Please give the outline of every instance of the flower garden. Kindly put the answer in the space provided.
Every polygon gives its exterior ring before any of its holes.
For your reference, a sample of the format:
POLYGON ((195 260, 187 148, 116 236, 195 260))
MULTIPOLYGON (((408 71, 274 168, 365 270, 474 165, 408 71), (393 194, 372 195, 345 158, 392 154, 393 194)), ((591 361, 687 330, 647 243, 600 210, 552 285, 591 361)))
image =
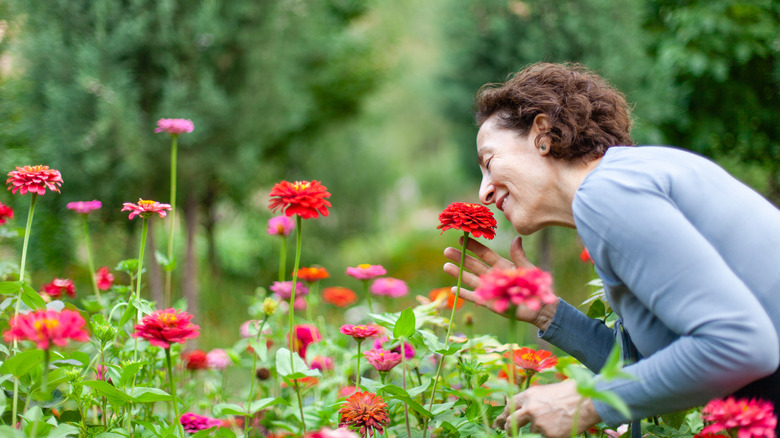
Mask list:
MULTIPOLYGON (((82 216, 93 290, 74 301, 75 286, 71 280, 59 278, 38 286, 26 280, 25 266, 29 241, 35 238, 35 204, 60 191, 68 175, 42 165, 18 167, 8 172, 7 185, 12 195, 30 198, 18 277, 0 284, 3 340, 0 350, 0 382, 3 386, 0 434, 4 437, 242 437, 376 437, 433 437, 533 435, 528 426, 509 425, 507 430, 494 428, 494 421, 505 409, 508 397, 531 386, 574 379, 580 394, 627 409, 613 394, 596 391, 592 374, 574 359, 537 346, 499 343, 495 333, 483 333, 472 321, 457 314, 464 301, 460 298, 461 276, 451 288, 435 289, 408 308, 376 305, 411 293, 408 284, 380 265, 334 266, 300 266, 301 251, 305 251, 306 222, 329 214, 329 190, 318 181, 280 181, 269 193, 271 217, 266 231, 279 239, 279 279, 253 296, 244 321, 235 323, 242 336, 238 342, 208 351, 187 347, 205 329, 183 308, 169 307, 144 299, 144 272, 150 258, 145 252, 149 221, 169 222, 168 256, 171 260, 176 209, 176 151, 178 137, 194 130, 190 120, 161 118, 156 131, 171 136, 171 196, 167 203, 141 199, 118 206, 104 206, 98 200, 70 203, 67 208, 82 216), (99 208, 116 208, 142 229, 138 256, 127 258, 114 267, 102 266, 89 252, 89 214, 99 208), (330 277, 328 269, 343 269, 355 284, 320 288, 321 281, 330 277), (288 253, 294 268, 288 273, 288 253)), ((773 437, 776 421, 767 403, 730 399, 713 401, 706 406, 642 421, 642 435, 653 437, 727 436, 773 437)), ((551 274, 536 269, 494 270, 482 277, 476 296, 502 313, 523 305, 533 309, 554 299, 551 274)), ((481 205, 455 202, 439 214, 439 229, 462 233, 463 254, 468 239, 493 239, 497 224, 489 209, 481 205)), ((614 319, 597 290, 590 301, 589 315, 610 322, 614 319)), ((626 425, 612 429, 603 424, 584 432, 589 437, 617 437, 629 433, 626 425)), ((620 353, 616 348, 601 373, 606 377, 621 375, 620 353)), ((0 203, 0 225, 20 214, 0 203)))

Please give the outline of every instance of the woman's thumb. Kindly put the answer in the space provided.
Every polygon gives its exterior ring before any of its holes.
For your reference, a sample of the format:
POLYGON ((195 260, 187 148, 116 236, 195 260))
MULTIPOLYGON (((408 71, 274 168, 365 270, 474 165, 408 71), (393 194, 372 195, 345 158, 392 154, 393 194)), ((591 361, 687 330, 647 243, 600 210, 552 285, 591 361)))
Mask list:
POLYGON ((517 268, 533 268, 534 266, 528 259, 522 245, 522 236, 517 236, 512 242, 510 248, 510 258, 517 268))

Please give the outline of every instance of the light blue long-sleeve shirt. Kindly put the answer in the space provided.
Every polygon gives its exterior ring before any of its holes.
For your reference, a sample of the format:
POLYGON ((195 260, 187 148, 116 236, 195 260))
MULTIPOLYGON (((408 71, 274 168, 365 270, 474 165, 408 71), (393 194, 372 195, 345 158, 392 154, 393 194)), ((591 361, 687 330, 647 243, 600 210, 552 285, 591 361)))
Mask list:
MULTIPOLYGON (((643 359, 623 369, 637 378, 600 382, 598 387, 616 392, 628 405, 632 414, 628 419, 606 404, 595 402, 596 410, 608 425, 701 405, 712 399, 725 396, 751 382, 777 371, 780 359, 780 210, 708 159, 671 147, 610 147, 597 168, 588 175, 574 196, 573 209, 577 229, 604 283, 608 302, 621 319, 643 359)), ((614 343, 613 330, 561 301, 551 324, 540 336, 580 360, 597 373, 614 343)))

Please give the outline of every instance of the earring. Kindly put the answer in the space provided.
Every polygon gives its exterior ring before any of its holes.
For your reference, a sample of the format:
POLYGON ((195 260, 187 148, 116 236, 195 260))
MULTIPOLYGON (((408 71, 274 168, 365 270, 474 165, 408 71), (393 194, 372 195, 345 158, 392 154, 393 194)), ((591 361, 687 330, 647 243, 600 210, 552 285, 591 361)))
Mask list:
POLYGON ((544 151, 545 149, 546 151, 546 145, 541 145, 540 148, 540 150, 544 151))

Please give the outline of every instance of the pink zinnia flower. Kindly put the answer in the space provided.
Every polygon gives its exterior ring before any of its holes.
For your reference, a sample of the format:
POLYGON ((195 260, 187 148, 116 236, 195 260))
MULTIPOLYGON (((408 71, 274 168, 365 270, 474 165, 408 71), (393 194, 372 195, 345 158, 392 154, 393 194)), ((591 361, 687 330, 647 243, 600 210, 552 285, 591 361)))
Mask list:
POLYGON ((94 200, 92 201, 84 201, 70 202, 65 206, 69 209, 81 214, 88 214, 93 211, 102 208, 102 203, 98 200, 94 200))
POLYGON ((321 371, 332 370, 334 367, 334 360, 330 357, 319 356, 315 356, 311 361, 310 369, 317 369, 321 371))
POLYGON ((363 353, 367 360, 377 371, 384 372, 388 372, 402 361, 402 356, 400 353, 396 353, 379 348, 374 348, 363 353))
POLYGON ((114 280, 114 275, 110 273, 109 267, 103 267, 99 268, 95 274, 96 283, 99 290, 105 291, 111 288, 113 284, 114 280))
POLYGON ((267 233, 270 235, 275 235, 285 237, 289 235, 295 227, 295 222, 290 218, 284 215, 276 216, 269 219, 267 225, 267 233))
MULTIPOLYGON (((270 286, 270 290, 280 297, 282 299, 288 301, 290 300, 292 293, 292 281, 274 281, 272 285, 270 286)), ((305 296, 309 293, 309 289, 306 285, 301 282, 297 282, 295 292, 296 298, 299 298, 305 296)))
POLYGON ((374 294, 387 296, 395 298, 407 295, 409 293, 409 289, 406 283, 401 280, 389 277, 384 277, 382 278, 377 278, 370 287, 370 291, 374 294))
POLYGON ((154 132, 157 133, 164 132, 174 136, 177 136, 184 133, 191 133, 194 129, 194 125, 192 121, 188 119, 167 119, 163 118, 157 121, 157 127, 154 132))
POLYGON ((341 398, 346 398, 350 396, 355 393, 358 389, 356 386, 347 386, 340 389, 339 389, 338 393, 338 397, 341 398))
POLYGON ((16 167, 16 170, 8 173, 8 178, 6 182, 10 191, 15 195, 18 190, 22 196, 29 192, 40 195, 45 195, 46 189, 60 193, 59 187, 63 182, 60 172, 42 164, 35 166, 16 167))
POLYGON ((123 203, 123 207, 121 211, 131 211, 128 218, 131 220, 138 215, 145 219, 151 217, 154 213, 158 213, 161 218, 166 218, 167 212, 172 209, 171 205, 149 200, 144 200, 139 198, 138 204, 128 203, 130 202, 123 203))
POLYGON ((702 409, 702 419, 709 423, 701 432, 705 434, 726 431, 730 436, 734 436, 732 432, 737 432, 738 438, 758 438, 775 437, 775 430, 777 423, 777 419, 774 414, 773 405, 770 401, 765 401, 757 399, 736 399, 732 397, 712 400, 702 409))
POLYGON ((192 315, 186 312, 180 312, 172 307, 164 310, 158 310, 144 317, 141 323, 135 326, 135 331, 132 336, 146 339, 153 345, 164 348, 168 348, 174 343, 183 343, 188 339, 192 339, 199 336, 199 326, 190 323, 192 315))
MULTIPOLYGON (((405 355, 405 359, 408 360, 413 359, 416 353, 414 348, 412 344, 408 343, 404 343, 404 347, 403 352, 405 355)), ((373 348, 378 349, 384 348, 384 344, 389 341, 388 337, 384 336, 375 340, 373 344, 373 348)), ((399 345, 389 350, 395 353, 402 353, 401 345, 399 345)))
POLYGON ((230 358, 226 351, 222 349, 211 349, 207 354, 207 361, 209 368, 216 370, 225 370, 232 362, 230 358))
POLYGON ((58 346, 65 346, 69 340, 84 342, 89 341, 89 335, 83 328, 86 322, 79 312, 70 310, 55 311, 51 310, 38 310, 25 314, 20 314, 13 317, 10 322, 10 328, 3 334, 5 342, 10 342, 14 340, 27 340, 35 342, 38 348, 44 350, 49 349, 52 343, 58 346))
POLYGON ((66 294, 71 297, 75 297, 75 285, 71 279, 66 279, 54 278, 51 282, 43 285, 43 293, 53 298, 59 298, 61 295, 66 294))
POLYGON ((556 298, 551 289, 552 279, 550 274, 537 268, 530 269, 494 269, 480 276, 480 285, 475 291, 477 298, 483 301, 493 302, 495 310, 501 313, 505 312, 510 304, 514 306, 524 305, 533 310, 538 310, 542 305, 555 302, 556 298))
POLYGON ((14 215, 13 209, 10 207, 2 203, 0 203, 0 225, 1 225, 7 222, 7 220, 12 219, 14 215))
POLYGON ((301 358, 305 360, 306 358, 306 351, 308 346, 313 343, 321 340, 321 336, 319 331, 314 325, 308 324, 302 324, 294 327, 295 339, 295 349, 301 358))
POLYGON ((380 265, 361 264, 355 267, 348 267, 346 270, 346 274, 360 280, 369 280, 386 274, 386 269, 380 265))
POLYGON ((180 422, 186 432, 193 433, 214 427, 218 427, 222 426, 222 421, 220 420, 200 415, 190 412, 188 412, 181 415, 180 422))
POLYGON ((372 337, 378 336, 381 332, 381 328, 376 326, 362 325, 355 325, 348 324, 340 326, 340 332, 345 335, 352 336, 357 342, 361 342, 367 338, 372 337))

